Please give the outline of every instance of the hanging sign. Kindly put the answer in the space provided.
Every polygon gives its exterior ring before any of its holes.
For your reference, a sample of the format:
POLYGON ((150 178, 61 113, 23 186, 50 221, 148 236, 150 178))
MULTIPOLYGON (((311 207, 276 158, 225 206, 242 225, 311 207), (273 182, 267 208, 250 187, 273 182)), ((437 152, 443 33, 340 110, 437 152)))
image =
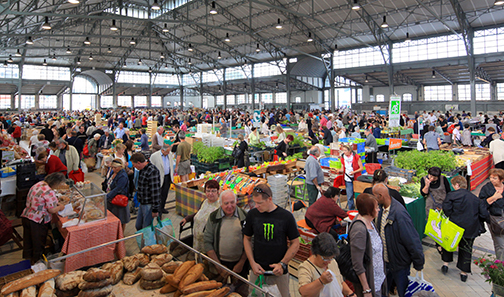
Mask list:
POLYGON ((390 96, 389 107, 389 126, 392 127, 398 127, 399 125, 400 118, 401 114, 400 115, 401 109, 401 97, 397 96, 390 96))

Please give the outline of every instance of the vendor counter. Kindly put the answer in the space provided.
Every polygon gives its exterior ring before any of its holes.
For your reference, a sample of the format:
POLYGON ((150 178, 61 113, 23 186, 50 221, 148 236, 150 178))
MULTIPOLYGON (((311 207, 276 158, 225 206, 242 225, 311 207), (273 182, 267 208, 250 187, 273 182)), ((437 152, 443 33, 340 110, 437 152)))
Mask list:
MULTIPOLYGON (((183 217, 196 213, 198 211, 201 204, 206 198, 206 194, 198 190, 193 189, 185 187, 179 184, 174 184, 175 192, 176 208, 176 212, 183 217)), ((244 196, 237 196, 237 205, 242 208, 251 208, 250 205, 253 201, 251 195, 244 196)))

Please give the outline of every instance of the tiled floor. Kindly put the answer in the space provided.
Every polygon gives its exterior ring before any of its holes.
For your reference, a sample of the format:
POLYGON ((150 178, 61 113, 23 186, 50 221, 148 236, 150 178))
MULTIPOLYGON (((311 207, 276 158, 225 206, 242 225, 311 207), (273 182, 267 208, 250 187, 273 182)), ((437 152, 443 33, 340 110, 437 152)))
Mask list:
MULTIPOLYGON (((473 273, 469 277, 466 283, 460 282, 459 271, 452 262, 450 269, 447 275, 443 275, 440 270, 442 263, 440 256, 433 247, 430 247, 434 242, 428 238, 423 238, 424 245, 423 245, 426 262, 424 270, 424 277, 427 281, 431 282, 439 296, 443 297, 454 296, 458 297, 465 296, 491 296, 491 285, 485 281, 484 277, 480 274, 481 270, 473 264, 471 264, 473 273)), ((477 257, 488 254, 489 252, 493 254, 493 242, 488 232, 475 240, 473 257, 477 257)), ((0 255, 0 265, 12 264, 21 261, 21 251, 0 255)), ((134 239, 126 241, 127 255, 138 253, 138 248, 134 239)), ((172 221, 174 226, 178 226, 182 218, 176 214, 174 209, 167 215, 172 221)), ((134 219, 127 224, 125 232, 125 236, 134 234, 136 232, 134 219)), ((297 290, 297 279, 292 276, 290 284, 292 296, 300 296, 297 290)), ((88 173, 85 178, 100 185, 101 177, 95 173, 88 173)), ((174 206, 174 192, 169 193, 168 202, 167 207, 174 206)), ((0 247, 0 252, 11 249, 15 247, 12 242, 0 247)), ((302 210, 295 213, 296 219, 301 219, 303 215, 302 210)), ((473 192, 477 195, 480 187, 473 192)), ((18 228, 18 232, 22 233, 22 228, 18 228)))

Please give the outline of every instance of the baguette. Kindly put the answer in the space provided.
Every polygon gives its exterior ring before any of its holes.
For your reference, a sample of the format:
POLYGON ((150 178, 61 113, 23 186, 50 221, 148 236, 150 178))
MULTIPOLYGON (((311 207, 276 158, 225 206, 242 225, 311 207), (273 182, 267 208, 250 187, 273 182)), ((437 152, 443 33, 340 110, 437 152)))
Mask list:
POLYGON ((189 270, 195 265, 195 261, 187 261, 178 267, 178 269, 173 273, 175 283, 178 285, 178 284, 189 270))
POLYGON ((104 280, 110 277, 110 272, 104 269, 95 268, 91 268, 83 275, 82 279, 88 282, 97 282, 103 280, 104 280))
POLYGON ((112 291, 113 288, 112 285, 107 286, 102 288, 99 288, 87 290, 83 290, 79 292, 78 297, 105 297, 109 295, 112 291))
POLYGON ((182 292, 179 290, 177 290, 174 294, 174 296, 172 297, 178 297, 182 296, 182 292))
POLYGON ((5 296, 6 297, 19 297, 19 292, 15 291, 17 292, 10 293, 9 295, 5 296))
POLYGON ((85 273, 84 271, 79 270, 75 271, 74 271, 60 275, 56 278, 56 288, 62 291, 68 291, 73 290, 73 289, 78 287, 79 284, 83 281, 82 277, 85 273))
POLYGON ((168 249, 165 245, 159 244, 153 244, 155 245, 147 246, 143 247, 141 251, 143 253, 151 255, 154 255, 166 253, 168 250, 168 249))
POLYGON ((41 285, 40 289, 39 287, 38 297, 53 297, 53 295, 55 292, 55 283, 54 279, 50 279, 41 285))
POLYGON ((96 282, 91 282, 83 281, 83 282, 79 284, 79 289, 83 290, 87 290, 100 288, 105 287, 112 284, 112 278, 109 277, 109 278, 96 282))
POLYGON ((29 286, 31 287, 24 288, 21 292, 20 297, 36 297, 36 286, 29 286))
POLYGON ((222 283, 213 280, 211 281, 206 281, 189 284, 182 289, 183 294, 187 295, 196 292, 209 290, 213 289, 217 289, 222 287, 222 283))
POLYGON ((173 286, 178 288, 178 282, 177 284, 174 280, 173 274, 170 274, 166 276, 165 275, 165 279, 167 283, 173 286))
POLYGON ((165 253, 166 254, 154 255, 151 258, 151 263, 153 262, 160 266, 160 267, 169 262, 172 260, 173 256, 165 253))
POLYGON ((138 281, 141 277, 141 274, 142 268, 138 267, 134 272, 129 272, 124 275, 123 280, 124 284, 128 285, 132 285, 138 281))
POLYGON ((160 291, 161 294, 165 294, 170 293, 177 291, 177 288, 171 285, 172 284, 168 284, 164 286, 163 286, 160 291))
POLYGON ((165 279, 164 278, 160 278, 162 279, 152 281, 146 280, 142 278, 140 281, 140 287, 145 290, 152 290, 157 289, 163 287, 166 283, 165 279))
POLYGON ((199 279, 200 282, 205 281, 209 281, 208 277, 204 274, 203 273, 199 279))
POLYGON ((206 296, 209 297, 223 297, 227 294, 229 293, 230 289, 229 287, 224 287, 222 288, 217 290, 206 296))
POLYGON ((150 259, 149 255, 142 253, 140 253, 133 256, 138 259, 139 259, 139 266, 143 267, 149 264, 150 260, 150 259))
POLYGON ((209 295, 216 291, 215 289, 213 290, 201 291, 192 293, 187 295, 182 295, 185 297, 204 297, 209 295))
POLYGON ((204 264, 199 263, 191 267, 180 282, 178 286, 182 289, 186 286, 193 283, 200 278, 203 273, 204 268, 204 264))
POLYGON ((2 287, 1 292, 4 296, 14 292, 19 291, 30 286, 37 285, 57 276, 62 272, 60 270, 52 269, 47 269, 49 270, 44 270, 24 277, 17 280, 11 282, 2 287))
POLYGON ((179 261, 171 261, 167 263, 166 263, 163 265, 162 266, 163 271, 169 274, 173 274, 175 271, 183 262, 179 261))

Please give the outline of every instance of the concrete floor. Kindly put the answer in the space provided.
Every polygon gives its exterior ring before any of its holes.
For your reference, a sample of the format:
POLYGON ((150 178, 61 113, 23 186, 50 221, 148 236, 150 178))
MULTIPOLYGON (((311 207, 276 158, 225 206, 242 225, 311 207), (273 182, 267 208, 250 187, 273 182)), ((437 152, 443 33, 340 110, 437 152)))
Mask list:
MULTIPOLYGON (((424 245, 423 246, 426 262, 424 270, 424 278, 434 286, 437 294, 442 297, 457 296, 457 297, 468 296, 491 296, 491 283, 485 282, 485 278, 480 274, 481 270, 475 265, 471 264, 473 272, 465 283, 460 281, 459 272, 454 263, 451 264, 450 269, 447 275, 443 275, 440 270, 442 263, 440 256, 432 246, 434 242, 429 238, 423 238, 424 245)), ((475 239, 473 257, 478 257, 490 254, 494 254, 493 242, 488 232, 475 239)), ((13 264, 23 260, 21 251, 4 254, 0 256, 0 266, 9 264, 13 264)), ((133 239, 126 241, 127 255, 131 255, 138 252, 137 242, 133 239)), ((177 226, 182 219, 173 208, 167 216, 172 220, 174 226, 177 226)), ((86 174, 86 179, 91 181, 97 184, 101 184, 102 178, 95 172, 86 174)), ((292 296, 300 296, 297 289, 297 279, 292 276, 290 284, 292 296)), ((135 234, 135 221, 133 220, 127 224, 124 236, 135 234)), ((11 250, 16 247, 12 241, 0 247, 0 252, 11 250)), ((167 207, 174 207, 174 192, 169 192, 167 207)), ((295 213, 296 220, 302 219, 305 216, 302 210, 295 213)), ((477 195, 481 186, 473 192, 477 195)), ((22 227, 17 229, 20 234, 22 234, 22 227)))

